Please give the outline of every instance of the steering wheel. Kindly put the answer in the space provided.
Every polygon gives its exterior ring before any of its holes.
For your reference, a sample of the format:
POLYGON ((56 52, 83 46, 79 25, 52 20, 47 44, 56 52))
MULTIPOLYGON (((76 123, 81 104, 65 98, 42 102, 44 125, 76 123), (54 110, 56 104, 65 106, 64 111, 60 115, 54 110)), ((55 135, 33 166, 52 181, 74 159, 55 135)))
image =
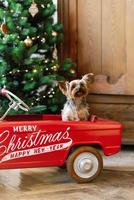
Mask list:
POLYGON ((23 111, 27 111, 29 110, 29 106, 22 101, 21 99, 11 92, 7 90, 4 88, 0 90, 0 93, 4 96, 10 100, 9 107, 8 109, 0 119, 0 121, 3 120, 11 109, 18 110, 18 108, 22 109, 23 111))

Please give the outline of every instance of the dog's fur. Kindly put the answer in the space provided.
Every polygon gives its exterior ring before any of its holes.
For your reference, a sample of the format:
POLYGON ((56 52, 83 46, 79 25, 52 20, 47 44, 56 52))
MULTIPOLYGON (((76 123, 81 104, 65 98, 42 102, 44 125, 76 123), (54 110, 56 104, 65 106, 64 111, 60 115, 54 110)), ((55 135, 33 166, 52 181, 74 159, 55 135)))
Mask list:
POLYGON ((59 87, 62 92, 67 98, 67 102, 66 102, 62 111, 62 120, 65 121, 87 121, 89 117, 89 107, 86 101, 86 98, 89 92, 88 85, 92 80, 93 79, 93 75, 94 74, 90 73, 83 76, 82 79, 78 80, 74 80, 70 82, 64 81, 66 82, 61 81, 60 83, 59 81, 59 87))

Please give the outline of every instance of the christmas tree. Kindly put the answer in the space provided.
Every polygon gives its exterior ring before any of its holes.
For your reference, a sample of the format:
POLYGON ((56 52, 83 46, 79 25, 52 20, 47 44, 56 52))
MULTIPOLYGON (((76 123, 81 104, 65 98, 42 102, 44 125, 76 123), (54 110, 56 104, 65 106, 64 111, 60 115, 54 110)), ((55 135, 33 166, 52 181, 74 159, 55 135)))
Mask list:
MULTIPOLYGON (((62 42, 63 38, 63 25, 59 23, 54 23, 53 15, 56 10, 56 8, 52 0, 38 0, 34 1, 30 0, 0 0, 0 69, 0 87, 6 86, 7 89, 14 93, 21 98, 29 105, 31 113, 55 113, 60 112, 64 99, 57 86, 57 81, 65 79, 75 75, 75 70, 73 69, 73 65, 70 59, 66 59, 64 63, 60 63, 57 56, 57 45, 62 42)), ((7 109, 7 101, 5 98, 1 98, 0 102, 1 108, 1 113, 7 109)))

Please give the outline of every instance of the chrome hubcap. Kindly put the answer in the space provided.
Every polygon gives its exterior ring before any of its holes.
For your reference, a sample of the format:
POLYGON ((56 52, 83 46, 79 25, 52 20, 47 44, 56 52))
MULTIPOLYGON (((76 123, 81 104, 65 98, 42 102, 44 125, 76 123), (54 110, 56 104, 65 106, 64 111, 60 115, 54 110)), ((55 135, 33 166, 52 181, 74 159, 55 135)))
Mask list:
POLYGON ((86 158, 85 159, 81 159, 81 161, 79 163, 79 170, 84 173, 90 171, 92 169, 93 165, 92 161, 86 158))
POLYGON ((80 154, 75 158, 73 166, 74 170, 76 174, 77 175, 82 178, 90 178, 95 175, 98 169, 99 165, 97 157, 93 154, 89 152, 84 152, 80 154))

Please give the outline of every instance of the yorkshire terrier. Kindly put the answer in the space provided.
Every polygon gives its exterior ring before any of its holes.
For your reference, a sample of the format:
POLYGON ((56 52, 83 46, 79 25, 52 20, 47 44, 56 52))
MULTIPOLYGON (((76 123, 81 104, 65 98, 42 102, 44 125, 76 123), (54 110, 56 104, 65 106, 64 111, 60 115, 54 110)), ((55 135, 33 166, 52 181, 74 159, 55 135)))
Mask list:
POLYGON ((89 92, 88 85, 88 84, 92 82, 94 74, 90 73, 85 75, 79 80, 74 80, 70 82, 66 81, 60 81, 59 83, 59 87, 62 92, 67 98, 67 102, 66 102, 62 111, 62 120, 65 121, 88 121, 90 115, 89 110, 89 106, 86 100, 86 98, 89 92))

